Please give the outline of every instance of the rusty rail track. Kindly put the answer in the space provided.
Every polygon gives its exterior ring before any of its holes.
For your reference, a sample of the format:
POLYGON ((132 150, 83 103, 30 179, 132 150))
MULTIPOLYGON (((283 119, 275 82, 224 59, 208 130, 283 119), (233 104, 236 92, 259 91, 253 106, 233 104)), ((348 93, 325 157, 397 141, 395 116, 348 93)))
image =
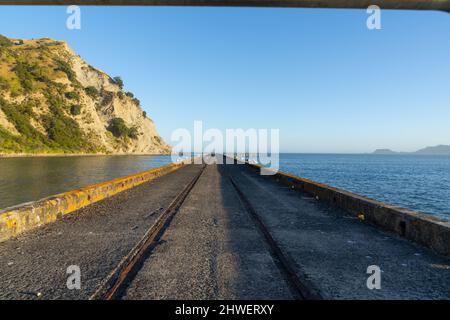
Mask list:
POLYGON ((200 171, 190 182, 174 199, 171 203, 137 244, 119 263, 115 269, 104 279, 93 295, 90 296, 89 300, 112 300, 117 298, 123 291, 126 286, 135 275, 141 261, 149 254, 165 231, 183 203, 186 198, 197 182, 205 169, 206 165, 203 165, 200 171))
MULTIPOLYGON (((145 234, 142 238, 124 258, 119 263, 115 269, 108 274, 94 293, 90 296, 89 300, 113 300, 119 298, 139 270, 139 266, 146 259, 158 242, 161 237, 169 226, 173 218, 178 211, 204 171, 206 164, 201 169, 189 183, 174 199, 145 234)), ((296 271, 295 265, 289 257, 285 254, 272 236, 269 230, 260 216, 229 173, 227 174, 229 181, 236 192, 244 208, 251 217, 258 230, 262 235, 267 245, 268 250, 293 295, 295 299, 304 300, 318 300, 322 299, 321 295, 312 286, 307 279, 296 271)))
POLYGON ((292 260, 285 254, 272 236, 268 228, 265 224, 263 220, 252 205, 248 199, 233 179, 229 173, 228 176, 231 184, 234 188, 243 206, 249 214, 260 232, 263 236, 268 246, 268 249, 274 261, 289 287, 295 299, 300 300, 320 300, 323 298, 318 291, 314 289, 307 279, 303 276, 299 275, 292 260))

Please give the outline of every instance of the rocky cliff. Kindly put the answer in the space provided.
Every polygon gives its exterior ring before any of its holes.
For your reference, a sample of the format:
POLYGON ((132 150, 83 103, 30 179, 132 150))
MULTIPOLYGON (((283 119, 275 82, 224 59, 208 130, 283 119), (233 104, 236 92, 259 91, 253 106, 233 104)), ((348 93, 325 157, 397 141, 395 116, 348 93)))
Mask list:
POLYGON ((114 78, 88 64, 72 51, 66 43, 49 39, 24 40, 12 39, 0 35, 0 153, 103 153, 164 154, 170 152, 170 148, 157 133, 155 125, 142 109, 139 100, 130 92, 124 92, 122 79, 114 78))

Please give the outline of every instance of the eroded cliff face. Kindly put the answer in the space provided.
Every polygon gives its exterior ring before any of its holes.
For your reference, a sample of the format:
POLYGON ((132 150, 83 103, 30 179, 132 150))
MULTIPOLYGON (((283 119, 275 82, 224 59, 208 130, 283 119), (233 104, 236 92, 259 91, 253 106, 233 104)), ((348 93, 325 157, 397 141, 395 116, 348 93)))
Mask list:
POLYGON ((132 93, 123 91, 121 79, 114 79, 105 73, 89 65, 70 49, 66 43, 49 39, 25 40, 9 39, 1 36, 0 41, 0 153, 95 153, 170 154, 170 148, 158 134, 154 122, 149 119, 132 93))

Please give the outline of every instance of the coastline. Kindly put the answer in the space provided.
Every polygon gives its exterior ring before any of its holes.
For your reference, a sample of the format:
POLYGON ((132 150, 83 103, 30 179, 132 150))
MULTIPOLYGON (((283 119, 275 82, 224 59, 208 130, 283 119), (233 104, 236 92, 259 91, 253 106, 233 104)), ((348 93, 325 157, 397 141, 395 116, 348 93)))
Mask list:
POLYGON ((0 154, 0 159, 5 158, 11 158, 46 157, 77 157, 86 156, 90 157, 95 156, 161 156, 165 155, 170 156, 170 153, 161 153, 157 154, 147 153, 38 153, 34 154, 24 153, 18 153, 14 154, 0 154))

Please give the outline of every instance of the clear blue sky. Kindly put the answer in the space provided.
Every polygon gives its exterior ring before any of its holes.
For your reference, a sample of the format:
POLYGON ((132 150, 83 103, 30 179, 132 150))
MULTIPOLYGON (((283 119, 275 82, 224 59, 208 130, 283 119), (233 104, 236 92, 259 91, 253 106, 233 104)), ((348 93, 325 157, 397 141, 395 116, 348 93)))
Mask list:
POLYGON ((124 79, 126 89, 135 93, 165 139, 169 141, 172 130, 179 128, 192 129, 194 120, 203 120, 205 128, 280 128, 281 152, 367 152, 383 147, 404 151, 414 150, 429 145, 450 144, 450 14, 435 12, 382 11, 382 30, 369 31, 366 27, 367 13, 363 10, 333 10, 245 8, 95 7, 82 7, 82 30, 66 30, 66 7, 6 7, 0 6, 0 33, 10 37, 21 38, 48 37, 65 41, 88 62, 113 76, 119 75, 124 79))

